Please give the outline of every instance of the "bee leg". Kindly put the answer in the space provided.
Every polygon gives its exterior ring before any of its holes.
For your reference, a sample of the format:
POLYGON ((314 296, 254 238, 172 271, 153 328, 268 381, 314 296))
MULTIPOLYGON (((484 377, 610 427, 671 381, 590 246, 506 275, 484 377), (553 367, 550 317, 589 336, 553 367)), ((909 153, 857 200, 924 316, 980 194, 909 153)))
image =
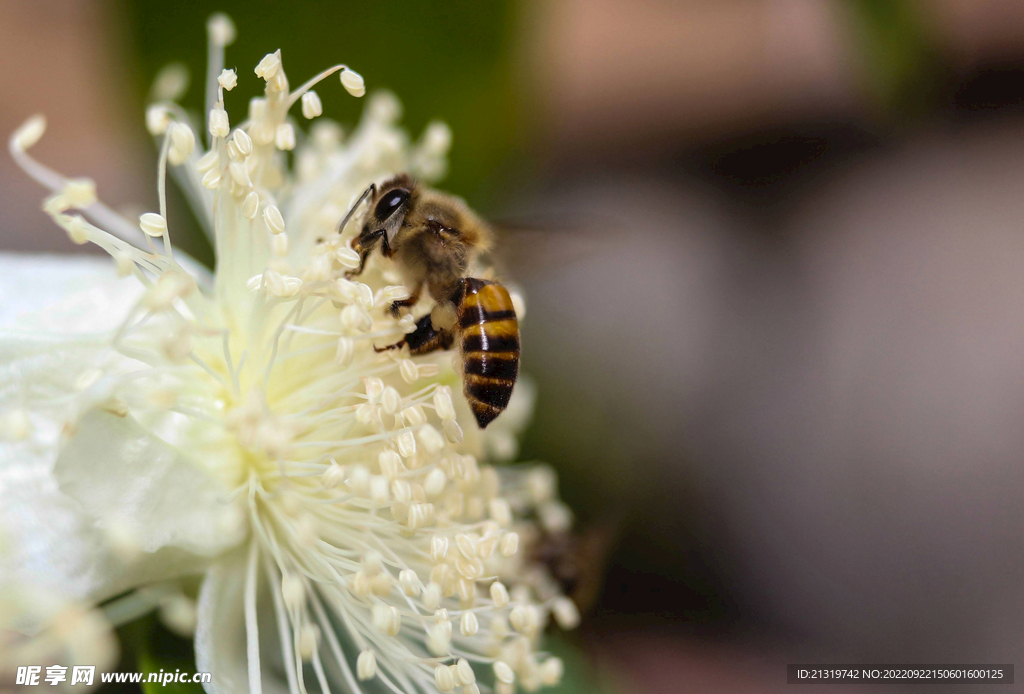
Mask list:
POLYGON ((378 239, 382 240, 383 250, 386 256, 390 257, 391 253, 391 249, 387 239, 387 233, 385 228, 370 232, 364 230, 356 240, 353 246, 360 254, 360 263, 358 267, 345 273, 345 278, 350 279, 361 274, 364 271, 367 260, 375 247, 378 239))
POLYGON ((364 271, 367 260, 370 254, 369 250, 361 252, 360 257, 360 263, 357 269, 347 271, 344 275, 345 279, 351 279, 359 275, 364 271))
POLYGON ((390 306, 390 313, 394 318, 398 318, 400 314, 400 309, 404 307, 410 307, 416 304, 420 297, 422 287, 422 283, 416 287, 408 298, 401 300, 393 301, 390 306))
POLYGON ((408 345, 410 349, 411 354, 416 355, 426 354, 439 349, 449 349, 455 340, 451 331, 435 329, 432 323, 431 315, 427 314, 417 321, 415 330, 400 341, 396 343, 379 348, 374 345, 374 350, 378 353, 395 349, 408 345))

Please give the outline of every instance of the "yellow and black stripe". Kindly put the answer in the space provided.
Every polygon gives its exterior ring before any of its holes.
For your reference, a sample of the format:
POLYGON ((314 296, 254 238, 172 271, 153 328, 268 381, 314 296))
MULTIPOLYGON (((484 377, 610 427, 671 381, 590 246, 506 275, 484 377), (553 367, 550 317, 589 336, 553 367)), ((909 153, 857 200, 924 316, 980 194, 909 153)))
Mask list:
POLYGON ((456 293, 464 372, 464 393, 481 428, 485 427, 507 407, 518 373, 520 350, 518 323, 509 292, 502 286, 489 281, 472 278, 463 278, 456 293))

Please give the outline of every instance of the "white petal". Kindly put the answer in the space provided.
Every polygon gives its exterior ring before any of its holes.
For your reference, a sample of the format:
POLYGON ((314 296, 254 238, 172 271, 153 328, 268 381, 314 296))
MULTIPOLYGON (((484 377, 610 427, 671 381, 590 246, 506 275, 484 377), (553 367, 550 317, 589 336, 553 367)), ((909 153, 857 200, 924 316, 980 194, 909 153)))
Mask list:
POLYGON ((116 328, 143 290, 135 278, 119 278, 112 260, 107 257, 0 254, 0 328, 43 329, 67 333, 104 331, 116 328))
POLYGON ((62 449, 53 474, 50 469, 56 449, 28 442, 5 444, 0 461, 0 529, 4 559, 0 566, 0 580, 32 584, 67 597, 99 600, 142 584, 203 570, 211 557, 240 541, 242 526, 228 522, 231 516, 215 481, 181 454, 140 427, 134 420, 96 411, 86 416, 79 424, 78 432, 62 449), (127 530, 139 552, 128 555, 112 541, 115 530, 127 530))
MULTIPOLYGON (((51 473, 56 458, 61 425, 55 412, 32 412, 31 416, 32 436, 20 441, 0 441, 0 548, 4 556, 0 566, 0 583, 5 579, 37 586, 43 590, 71 597, 88 597, 106 581, 95 575, 94 566, 100 555, 99 535, 74 501, 61 494, 51 473)), ((88 366, 102 348, 102 344, 83 340, 70 340, 43 336, 11 335, 0 331, 0 400, 15 404, 29 382, 42 391, 70 392, 74 378, 88 366)))
POLYGON ((202 560, 238 538, 210 541, 210 523, 199 533, 203 516, 195 510, 206 505, 208 517, 212 517, 209 495, 195 497, 194 490, 215 488, 198 472, 190 483, 160 478, 162 473, 147 465, 168 465, 166 452, 153 461, 129 460, 137 465, 124 467, 127 452, 152 451, 154 438, 136 425, 130 431, 122 419, 116 427, 103 426, 103 466, 89 469, 97 452, 83 456, 91 440, 94 450, 97 431, 78 429, 87 437, 71 441, 67 469, 72 486, 84 490, 83 504, 61 492, 52 473, 58 452, 61 430, 69 414, 61 395, 73 393, 76 377, 95 364, 108 342, 96 333, 116 327, 142 290, 135 279, 119 279, 110 260, 82 257, 0 255, 0 404, 7 410, 32 394, 48 393, 49 408, 26 408, 32 434, 22 441, 0 441, 0 548, 5 556, 0 565, 0 579, 30 584, 62 596, 99 599, 149 580, 200 568, 202 560), (147 553, 128 566, 111 552, 109 529, 87 510, 102 507, 139 538, 147 553), (146 508, 141 498, 111 498, 95 494, 97 488, 137 494, 157 483, 184 488, 185 508, 168 513, 166 508, 146 508), (124 480, 124 474, 139 474, 143 481, 124 480), (97 485, 85 484, 85 470, 97 485))
POLYGON ((23 445, 20 465, 0 468, 0 544, 3 558, 0 564, 0 584, 30 585, 46 593, 72 598, 87 598, 98 593, 111 593, 107 588, 110 577, 97 564, 110 558, 104 547, 100 533, 93 527, 92 521, 82 514, 74 501, 61 494, 48 470, 49 456, 36 454, 29 445, 23 445))
MULTIPOLYGON (((203 685, 210 694, 233 694, 249 692, 247 646, 244 603, 247 552, 244 548, 235 551, 218 561, 207 573, 201 586, 197 609, 197 623, 195 642, 197 671, 211 673, 212 681, 203 685)), ((275 661, 280 664, 280 642, 277 636, 277 627, 270 607, 271 596, 266 593, 266 575, 259 569, 261 585, 257 603, 260 607, 259 624, 261 646, 261 679, 263 692, 270 694, 283 694, 289 691, 280 667, 272 666, 275 661)))
POLYGON ((235 520, 240 512, 226 501, 229 491, 182 452, 153 435, 131 417, 121 417, 99 410, 91 412, 80 421, 75 435, 60 452, 54 469, 61 491, 78 501, 84 511, 99 520, 124 522, 135 531, 142 550, 150 554, 164 547, 174 547, 205 556, 213 556, 237 544, 244 534, 244 526, 235 520))

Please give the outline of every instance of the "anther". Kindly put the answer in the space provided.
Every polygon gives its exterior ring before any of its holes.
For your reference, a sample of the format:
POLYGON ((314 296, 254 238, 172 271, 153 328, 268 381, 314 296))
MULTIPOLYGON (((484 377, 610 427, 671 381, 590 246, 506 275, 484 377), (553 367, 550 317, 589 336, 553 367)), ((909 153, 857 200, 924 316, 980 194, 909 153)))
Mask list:
POLYGON ((312 119, 321 115, 323 111, 322 107, 322 103, 319 97, 315 91, 311 90, 302 95, 301 102, 301 110, 304 117, 308 119, 312 119))
POLYGON ((552 499, 556 496, 557 488, 557 479, 555 473, 551 468, 544 466, 538 466, 527 473, 526 482, 531 497, 534 503, 539 505, 552 499))
POLYGON ((16 130, 11 139, 14 146, 23 151, 27 150, 34 146, 41 138, 46 131, 47 123, 46 118, 42 115, 34 115, 27 120, 16 130))
POLYGON ((446 558, 449 547, 449 541, 446 536, 438 535, 434 535, 431 541, 431 558, 436 563, 440 563, 446 558))
POLYGON ((394 479, 404 470, 404 466, 399 455, 392 450, 387 449, 378 454, 378 463, 381 474, 385 475, 389 480, 394 479))
POLYGON ((288 573, 283 576, 281 586, 282 596, 286 605, 290 610, 295 611, 299 609, 305 602, 305 589, 300 578, 293 574, 288 573))
POLYGON ((435 156, 441 156, 447 153, 451 147, 452 135, 450 128, 444 122, 434 121, 429 124, 426 129, 423 136, 423 147, 426 153, 435 156))
POLYGON ((281 298, 286 298, 296 295, 301 288, 303 283, 300 278, 288 276, 284 276, 277 272, 271 270, 266 273, 266 287, 268 292, 272 295, 281 298))
POLYGON ((377 673, 375 654, 372 650, 366 649, 359 654, 357 661, 357 676, 359 680, 364 681, 372 679, 377 673))
POLYGON ((259 195, 254 191, 250 191, 247 195, 242 206, 242 212, 245 217, 249 219, 254 219, 258 213, 259 203, 259 195))
POLYGON ((401 401, 400 395, 395 387, 388 386, 383 392, 381 402, 386 413, 392 415, 397 411, 401 401))
POLYGON ((248 134, 240 128, 235 131, 232 140, 237 148, 239 153, 243 158, 249 156, 252 152, 253 145, 252 140, 248 134))
POLYGON ((500 497, 495 497, 489 501, 488 508, 490 518, 500 525, 506 527, 512 523, 512 512, 508 501, 500 497))
POLYGON ((347 68, 341 71, 340 80, 343 86, 350 95, 357 97, 362 97, 365 93, 365 82, 362 76, 358 73, 347 68))
POLYGON ((406 480, 396 479, 391 482, 391 492, 397 502, 407 504, 412 501, 412 496, 411 485, 406 480))
POLYGON ((451 394, 451 389, 447 386, 442 386, 437 388, 433 396, 433 403, 438 416, 443 420, 449 420, 454 419, 456 415, 451 394))
POLYGON ((244 188, 251 188, 252 184, 247 167, 244 163, 236 161, 230 164, 228 168, 229 173, 236 184, 244 188))
POLYGON ((443 665, 436 666, 434 671, 435 679, 435 684, 440 692, 448 692, 452 690, 456 684, 452 673, 447 666, 443 665))
POLYGON ((455 419, 450 419, 445 421, 443 425, 446 437, 451 442, 457 444, 463 442, 463 432, 461 427, 455 419))
POLYGON ((565 504, 556 500, 551 500, 538 508, 538 516, 542 526, 549 532, 555 533, 559 532, 563 532, 569 529, 572 523, 572 516, 571 512, 565 504))
POLYGON ((388 479, 382 475, 374 475, 370 481, 370 498, 377 506, 387 506, 390 502, 390 489, 388 479))
POLYGON ((479 624, 476 614, 470 611, 465 611, 460 621, 460 631, 465 636, 473 636, 478 632, 479 624))
POLYGON ((284 151, 289 151, 294 149, 296 145, 296 140, 294 130, 290 123, 284 123, 277 126, 275 133, 275 144, 278 149, 284 151))
POLYGON ((225 13, 216 13, 210 17, 207 23, 207 31, 211 42, 219 46, 227 46, 234 42, 236 35, 236 29, 232 20, 225 13))
POLYGON ((223 69, 217 80, 221 88, 227 91, 231 91, 237 84, 237 75, 235 69, 223 69))
POLYGON ((512 684, 515 679, 514 673, 509 665, 503 661, 499 660, 494 663, 493 668, 497 681, 506 684, 512 684))
POLYGON ((549 657, 540 667, 540 678, 543 685, 550 686, 558 685, 562 678, 564 670, 563 661, 557 657, 549 657))
POLYGON ((378 377, 367 377, 363 379, 364 389, 368 399, 372 402, 377 402, 380 398, 385 387, 382 379, 378 377))
POLYGON ((555 599, 552 605, 552 612, 558 625, 563 629, 568 630, 574 629, 580 623, 580 614, 578 609, 574 602, 568 597, 562 596, 555 599))
POLYGON ((467 659, 461 657, 453 667, 455 676, 459 683, 465 686, 475 686, 475 674, 467 659))
POLYGON ((413 405, 402 410, 402 418, 412 427, 417 427, 423 425, 427 420, 422 408, 418 405, 413 405))
POLYGON ((167 130, 171 122, 171 116, 166 107, 158 104, 147 108, 145 116, 147 129, 150 134, 154 136, 158 136, 164 134, 167 130))
POLYGON ((165 218, 159 214, 155 213, 145 213, 140 216, 140 227, 143 232, 149 236, 154 237, 162 237, 167 231, 167 223, 165 218))
POLYGON ((283 92, 287 93, 289 90, 289 84, 286 76, 284 70, 279 70, 268 82, 267 89, 268 91, 279 92, 283 92))
POLYGON ((356 493, 363 495, 368 492, 371 475, 368 469, 362 465, 356 465, 351 467, 347 483, 351 490, 356 493))
POLYGON ((212 137, 226 137, 230 131, 230 125, 227 112, 221 107, 211 109, 209 117, 209 131, 212 137))
POLYGON ((379 603, 373 606, 372 615, 372 619, 375 626, 382 632, 389 636, 395 636, 399 633, 401 625, 401 619, 400 614, 397 608, 393 606, 387 606, 379 603))
POLYGON ((172 165, 180 165, 185 162, 194 150, 195 144, 195 138, 191 128, 184 124, 175 122, 169 125, 168 131, 168 135, 170 139, 170 148, 168 153, 168 157, 172 165))
POLYGON ((372 327, 372 319, 366 311, 359 306, 355 305, 349 305, 342 310, 340 318, 342 326, 351 332, 364 332, 368 330, 372 327))
POLYGON ((216 150, 211 150, 200 158, 196 164, 196 167, 199 172, 204 174, 213 169, 219 162, 219 156, 216 150))
POLYGON ((271 238, 271 249, 274 256, 281 258, 286 257, 288 253, 288 235, 284 233, 275 235, 271 238))
POLYGON ((519 538, 518 534, 515 532, 510 532, 505 534, 500 543, 500 552, 502 556, 507 558, 515 555, 518 550, 519 538))
POLYGON ((409 506, 409 512, 407 520, 407 524, 410 530, 416 530, 429 525, 433 519, 433 504, 414 503, 409 506))
POLYGON ((343 337, 338 340, 338 344, 335 356, 335 363, 342 367, 346 367, 351 364, 354 354, 354 342, 351 338, 343 337))
POLYGON ((222 175, 219 169, 213 168, 207 171, 201 180, 201 184, 206 188, 212 190, 218 189, 222 181, 222 175))
POLYGON ((382 300, 386 303, 390 303, 394 301, 400 301, 410 298, 410 292, 406 287, 399 285, 393 285, 391 286, 386 286, 382 291, 382 300))
POLYGON ((271 232, 275 234, 283 233, 285 230, 285 222, 279 209, 276 205, 270 204, 264 207, 263 218, 271 232))
POLYGON ((70 208, 77 209, 84 209, 97 202, 96 186, 95 182, 87 178, 69 179, 63 189, 62 194, 70 208))
POLYGON ((444 439, 436 429, 427 423, 417 431, 417 437, 424 450, 430 454, 435 454, 444 448, 445 444, 444 439))
POLYGON ((195 280, 184 272, 170 271, 162 274, 153 286, 147 289, 142 301, 146 307, 155 311, 165 310, 171 306, 175 300, 187 295, 196 288, 195 280))
POLYGON ((428 473, 424 482, 424 489, 427 495, 431 497, 436 497, 443 493, 447 482, 447 478, 444 472, 440 468, 435 468, 428 473))
POLYGON ((321 475, 321 480, 325 487, 334 488, 344 480, 345 468, 333 462, 321 475))
POLYGON ((441 602, 441 587, 435 582, 430 582, 425 586, 423 593, 423 603, 425 608, 429 610, 434 610, 438 608, 441 602))
POLYGON ((400 374, 402 378, 407 384, 414 384, 419 377, 419 371, 416 364, 410 359, 403 359, 400 364, 400 374))
POLYGON ((311 660, 314 652, 317 649, 319 633, 315 625, 305 624, 300 631, 298 644, 299 646, 300 657, 307 662, 311 660))
POLYGON ((341 247, 335 251, 335 257, 339 264, 346 269, 353 269, 359 266, 360 261, 360 257, 358 253, 350 248, 346 247, 341 247))
POLYGON ((269 53, 259 62, 254 71, 257 76, 269 82, 279 71, 281 64, 280 49, 273 53, 269 53))
POLYGON ((396 444, 399 454, 404 458, 408 458, 415 454, 416 450, 416 440, 413 433, 410 429, 406 429, 396 438, 396 444))
POLYGON ((399 584, 405 594, 410 597, 418 597, 420 593, 421 589, 419 580, 415 572, 410 569, 403 569, 399 574, 399 584))
POLYGON ((539 625, 539 618, 535 607, 528 605, 520 605, 513 608, 509 616, 510 623, 515 630, 526 635, 532 635, 536 632, 539 625))

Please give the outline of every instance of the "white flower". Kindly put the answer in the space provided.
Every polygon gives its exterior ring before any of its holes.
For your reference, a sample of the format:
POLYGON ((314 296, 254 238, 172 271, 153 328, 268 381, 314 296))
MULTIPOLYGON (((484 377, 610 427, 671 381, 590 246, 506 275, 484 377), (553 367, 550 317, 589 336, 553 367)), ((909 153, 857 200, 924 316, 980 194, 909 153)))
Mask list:
POLYGON ((362 96, 363 78, 340 64, 291 91, 279 51, 267 55, 254 71, 267 85, 244 119, 225 112, 222 91, 236 85, 224 69, 223 50, 236 32, 220 15, 208 24, 211 53, 206 116, 194 120, 171 100, 151 104, 146 121, 161 141, 158 177, 159 209, 132 223, 98 201, 90 181, 68 179, 29 157, 28 150, 45 132, 45 120, 33 118, 11 137, 10 152, 25 171, 52 191, 43 208, 76 243, 96 243, 116 261, 0 256, 0 552, 0 597, 29 584, 86 607, 122 595, 102 608, 113 624, 124 622, 154 607, 180 633, 195 627, 197 669, 214 673, 208 691, 359 691, 510 690, 514 682, 528 690, 557 682, 562 664, 534 650, 550 615, 571 628, 576 612, 544 570, 523 557, 543 524, 562 530, 570 517, 556 497, 550 471, 495 468, 481 462, 488 453, 509 457, 515 453, 515 433, 529 415, 530 386, 521 382, 508 412, 487 435, 473 425, 449 353, 412 358, 371 349, 413 330, 411 319, 394 320, 382 306, 407 292, 389 262, 376 257, 356 282, 343 277, 359 260, 348 246, 357 225, 339 231, 336 224, 367 185, 403 170, 428 180, 444 170, 450 133, 436 124, 415 144, 395 124, 401 109, 390 94, 372 97, 361 122, 344 142, 339 127, 321 117, 306 137, 288 114, 300 100, 308 118, 322 110, 310 88, 336 71, 349 94, 362 96), (216 249, 216 271, 211 273, 173 247, 176 224, 166 207, 166 173, 176 176, 216 249), (173 578, 198 571, 205 575, 196 605, 177 590, 173 578))

